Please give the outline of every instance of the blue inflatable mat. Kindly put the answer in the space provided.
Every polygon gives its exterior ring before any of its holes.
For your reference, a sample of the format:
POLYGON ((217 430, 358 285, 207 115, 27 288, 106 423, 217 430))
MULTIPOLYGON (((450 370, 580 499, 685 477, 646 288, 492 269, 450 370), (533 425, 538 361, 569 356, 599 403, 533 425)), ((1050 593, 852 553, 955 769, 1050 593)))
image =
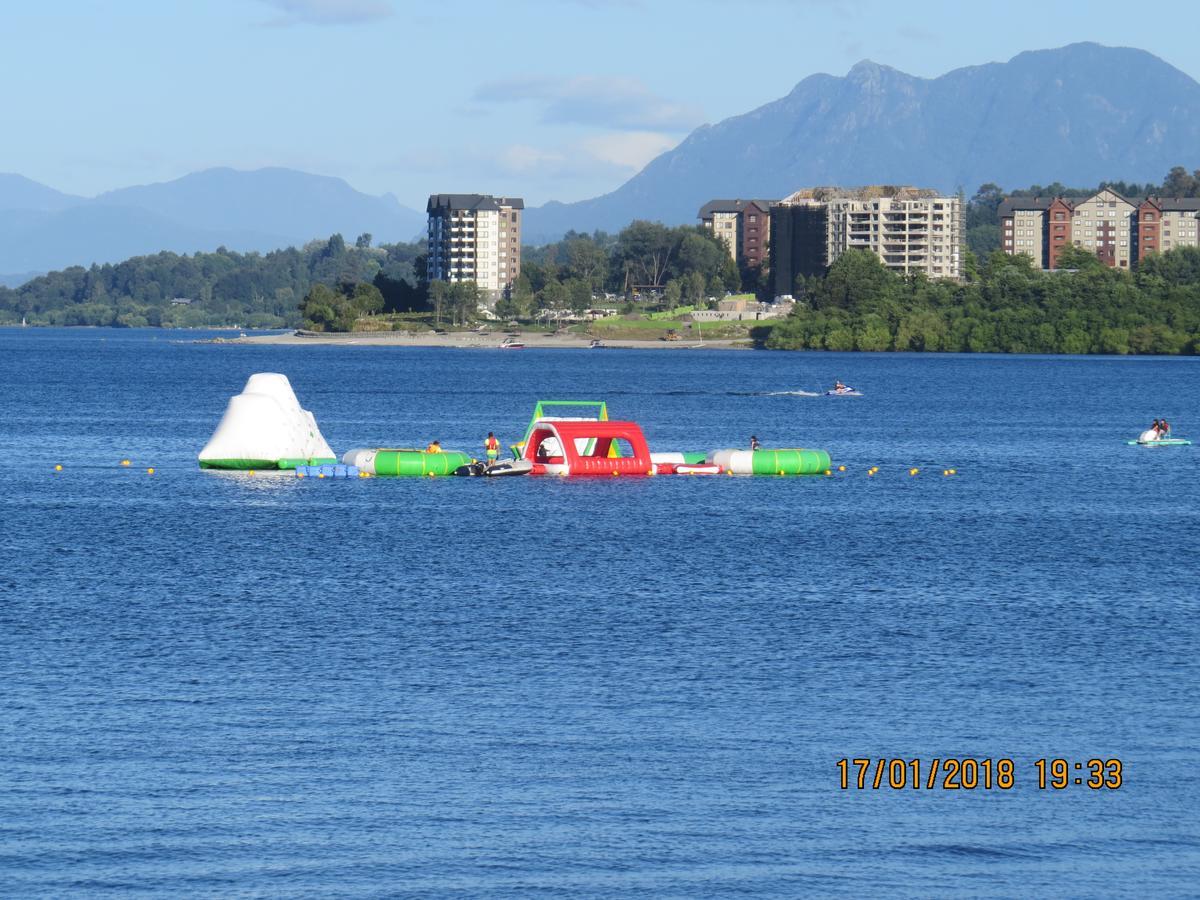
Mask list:
POLYGON ((337 464, 338 465, 325 465, 313 466, 305 465, 297 466, 295 470, 297 477, 351 478, 358 478, 359 470, 357 466, 337 464))

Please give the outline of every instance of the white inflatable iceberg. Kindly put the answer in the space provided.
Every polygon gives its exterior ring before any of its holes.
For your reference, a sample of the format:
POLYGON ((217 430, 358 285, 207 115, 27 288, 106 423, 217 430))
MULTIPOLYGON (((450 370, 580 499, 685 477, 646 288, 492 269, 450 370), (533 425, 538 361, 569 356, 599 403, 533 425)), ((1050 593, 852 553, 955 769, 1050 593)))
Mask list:
POLYGON ((200 467, 218 469, 290 469, 300 465, 331 464, 337 462, 333 452, 321 434, 312 414, 301 408, 286 375, 274 373, 256 373, 249 378, 241 394, 232 397, 214 433, 199 455, 200 467))

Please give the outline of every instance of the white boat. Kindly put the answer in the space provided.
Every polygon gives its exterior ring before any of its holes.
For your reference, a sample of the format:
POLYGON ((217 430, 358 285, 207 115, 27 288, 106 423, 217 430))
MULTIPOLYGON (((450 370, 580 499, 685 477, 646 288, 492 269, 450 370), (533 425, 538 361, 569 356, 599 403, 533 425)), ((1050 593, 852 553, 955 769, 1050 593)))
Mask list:
POLYGON ((498 347, 498 349, 507 350, 517 350, 525 348, 525 344, 518 340, 511 338, 506 338, 498 347))

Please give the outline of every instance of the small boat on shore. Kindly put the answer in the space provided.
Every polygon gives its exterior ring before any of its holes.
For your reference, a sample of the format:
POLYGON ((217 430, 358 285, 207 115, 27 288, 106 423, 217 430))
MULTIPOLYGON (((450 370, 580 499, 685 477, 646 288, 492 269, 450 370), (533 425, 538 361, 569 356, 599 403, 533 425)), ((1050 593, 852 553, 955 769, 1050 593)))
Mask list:
POLYGON ((603 341, 598 339, 595 339, 590 342, 589 349, 607 349, 607 345, 603 341))

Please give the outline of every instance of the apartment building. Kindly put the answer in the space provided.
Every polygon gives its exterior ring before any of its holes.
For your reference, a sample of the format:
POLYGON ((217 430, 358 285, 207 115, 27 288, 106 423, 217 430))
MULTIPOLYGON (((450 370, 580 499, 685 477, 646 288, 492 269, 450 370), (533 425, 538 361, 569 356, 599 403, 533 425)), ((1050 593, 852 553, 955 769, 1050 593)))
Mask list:
POLYGON ((1181 246, 1200 246, 1200 198, 1148 198, 1139 204, 1137 214, 1138 223, 1136 230, 1138 262, 1152 252, 1164 252, 1181 246))
POLYGON ((937 279, 959 279, 962 275, 962 210, 959 198, 939 195, 936 191, 903 186, 872 186, 858 189, 822 188, 799 190, 771 208, 771 267, 776 296, 792 293, 796 276, 823 274, 842 254, 852 249, 867 250, 877 255, 887 268, 901 275, 920 274, 937 279))
POLYGON ((1003 201, 999 209, 1002 248, 1007 254, 1029 254, 1037 267, 1049 270, 1057 269, 1063 247, 1075 246, 1091 252, 1109 267, 1129 269, 1148 254, 1183 246, 1200 246, 1197 224, 1200 213, 1200 198, 1149 198, 1139 202, 1128 199, 1109 189, 1104 189, 1084 199, 1012 197, 1003 201))
POLYGON ((430 196, 427 204, 428 224, 427 274, 430 281, 464 282, 473 280, 487 299, 494 300, 509 289, 520 273, 522 199, 476 194, 436 194, 430 196))
POLYGON ((705 204, 698 212, 699 221, 725 243, 732 259, 740 266, 755 268, 761 266, 768 256, 769 246, 771 200, 723 200, 717 199, 705 204))

